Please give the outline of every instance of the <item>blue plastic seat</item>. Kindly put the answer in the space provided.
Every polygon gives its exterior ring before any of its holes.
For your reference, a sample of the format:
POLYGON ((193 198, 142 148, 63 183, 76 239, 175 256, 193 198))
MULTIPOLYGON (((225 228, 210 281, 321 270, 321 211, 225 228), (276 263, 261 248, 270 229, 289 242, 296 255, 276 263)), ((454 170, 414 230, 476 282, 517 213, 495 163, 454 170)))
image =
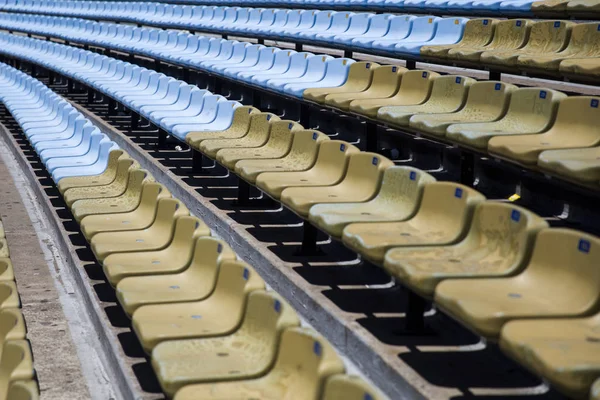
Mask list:
POLYGON ((384 36, 388 31, 390 27, 390 22, 395 16, 391 14, 379 14, 371 17, 367 28, 364 32, 357 36, 345 34, 338 35, 333 38, 333 42, 344 44, 351 45, 355 39, 370 40, 368 39, 376 40, 384 36))
POLYGON ((281 51, 280 49, 272 47, 263 47, 258 50, 256 56, 252 55, 247 55, 247 56, 243 63, 226 68, 222 72, 228 76, 239 77, 239 74, 244 73, 251 75, 254 73, 270 69, 273 65, 276 53, 281 51))
POLYGON ((394 47, 394 52, 402 54, 409 54, 415 56, 420 56, 420 48, 425 45, 433 45, 454 44, 461 40, 464 30, 465 23, 469 20, 466 18, 445 18, 437 21, 437 26, 434 37, 427 41, 416 42, 402 41, 394 47))
POLYGON ((350 18, 354 14, 350 12, 333 12, 329 13, 319 13, 316 18, 315 25, 309 30, 298 32, 295 34, 302 39, 317 39, 318 35, 323 34, 332 34, 334 36, 347 30, 350 23, 350 18))
POLYGON ((184 123, 174 125, 170 132, 174 136, 183 141, 188 133, 200 131, 215 131, 227 129, 231 124, 235 109, 242 105, 234 101, 228 101, 224 98, 220 96, 213 96, 222 98, 213 100, 212 96, 207 96, 205 102, 201 115, 192 118, 186 119, 184 123))
POLYGON ((389 34, 382 40, 375 41, 371 43, 371 48, 384 51, 393 51, 398 44, 413 43, 419 43, 431 40, 435 34, 437 23, 441 18, 432 16, 415 17, 411 22, 411 28, 407 37, 395 39, 388 38, 389 34))
MULTIPOLYGON (((331 42, 335 41, 334 38, 338 36, 347 37, 356 37, 365 33, 369 26, 370 21, 374 16, 376 14, 360 13, 351 15, 344 23, 339 23, 333 18, 331 27, 326 32, 315 35, 313 39, 320 41, 331 42)), ((342 13, 338 13, 341 19, 342 13)))
POLYGON ((342 85, 347 81, 350 66, 355 60, 344 58, 339 58, 337 59, 330 59, 325 63, 326 69, 324 76, 321 79, 308 81, 296 82, 287 84, 283 87, 283 91, 287 94, 301 98, 304 91, 308 88, 331 87, 337 87, 342 85))
POLYGON ((384 36, 376 38, 370 37, 366 35, 363 37, 356 38, 351 41, 353 46, 365 48, 372 48, 374 43, 390 43, 388 44, 396 43, 410 34, 413 22, 417 17, 410 15, 398 16, 391 18, 389 27, 384 36))
POLYGON ((223 73, 227 70, 231 68, 250 67, 254 66, 258 60, 260 51, 266 47, 263 45, 251 45, 246 47, 244 57, 243 59, 236 62, 232 60, 214 65, 210 69, 216 72, 223 73))

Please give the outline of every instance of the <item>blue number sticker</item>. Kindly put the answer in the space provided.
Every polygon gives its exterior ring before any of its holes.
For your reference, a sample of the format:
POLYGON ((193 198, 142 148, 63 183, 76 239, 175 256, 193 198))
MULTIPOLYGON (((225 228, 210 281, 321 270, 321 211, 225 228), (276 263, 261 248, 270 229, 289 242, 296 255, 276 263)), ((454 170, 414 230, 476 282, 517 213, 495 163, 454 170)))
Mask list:
POLYGON ((522 25, 522 21, 518 20, 516 22, 516 26, 519 27, 522 25))
POLYGON ((597 99, 592 99, 590 105, 593 108, 598 108, 599 102, 597 99))
POLYGON ((541 99, 545 99, 547 96, 547 92, 543 90, 541 90, 539 94, 539 96, 541 99))
POLYGON ((267 115, 266 118, 267 122, 268 121, 271 119, 271 115, 267 115))
POLYGON ((455 82, 455 83, 460 84, 461 82, 461 77, 456 77, 455 82))
POLYGON ((340 151, 345 151, 346 147, 345 144, 340 144, 340 151))
POLYGON ((590 252, 590 248, 591 246, 590 241, 584 239, 580 239, 578 245, 578 250, 581 252, 586 253, 586 254, 590 252))
POLYGON ((274 304, 274 308, 275 312, 279 313, 281 310, 281 304, 279 300, 275 300, 274 304))
POLYGON ((518 210, 512 210, 511 215, 511 219, 516 222, 519 222, 521 214, 518 210))
POLYGON ((315 341, 313 345, 313 350, 314 354, 320 357, 322 353, 322 347, 320 343, 316 341, 315 341))
POLYGON ((375 157, 373 157, 372 160, 372 164, 376 166, 378 163, 378 159, 375 157))
POLYGON ((371 63, 366 63, 366 69, 369 69, 371 65, 371 63))
POLYGON ((315 140, 316 140, 318 136, 317 132, 313 132, 312 139, 315 140))
POLYGON ((252 108, 249 108, 248 111, 249 114, 252 113, 252 108))
POLYGON ((394 74, 397 70, 397 67, 393 66, 395 67, 392 67, 392 71, 394 74))
POLYGON ((248 280, 249 276, 249 270, 246 268, 244 268, 243 275, 244 280, 248 280))
POLYGON ((600 31, 600 23, 597 28, 598 31, 600 31))
POLYGON ((372 397, 369 393, 365 393, 363 399, 364 400, 373 400, 373 395, 372 397))
POLYGON ((217 249, 217 253, 221 254, 220 253, 222 252, 223 248, 222 244, 218 244, 217 249))
POLYGON ((454 194, 456 198, 462 198, 463 193, 463 189, 459 188, 456 188, 455 193, 456 194, 454 194))
POLYGON ((560 27, 561 24, 560 21, 555 21, 554 24, 554 28, 556 28, 560 27))
POLYGON ((289 123, 288 128, 289 129, 291 130, 293 125, 292 123, 289 123))
POLYGON ((496 83, 495 86, 495 90, 497 91, 501 89, 501 85, 500 83, 496 83))
POLYGON ((426 71, 422 73, 422 78, 426 78, 427 76, 427 72, 426 71))
POLYGON ((416 180, 416 173, 415 171, 411 171, 409 175, 410 180, 414 180, 412 181, 416 180))
POLYGON ((483 25, 488 25, 488 20, 486 19, 483 20, 483 25))

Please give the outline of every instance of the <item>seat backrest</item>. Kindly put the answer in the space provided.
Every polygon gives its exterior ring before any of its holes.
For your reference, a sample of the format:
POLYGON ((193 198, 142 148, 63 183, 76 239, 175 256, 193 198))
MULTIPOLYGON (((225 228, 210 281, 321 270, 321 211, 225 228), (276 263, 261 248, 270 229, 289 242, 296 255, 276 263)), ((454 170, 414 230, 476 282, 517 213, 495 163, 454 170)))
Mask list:
POLYGON ((325 386, 324 393, 320 400, 386 400, 384 396, 379 394, 377 390, 365 381, 359 377, 339 374, 333 376, 328 379, 325 386))
POLYGON ((600 140, 600 133, 597 128, 600 120, 600 97, 590 96, 571 96, 561 100, 558 106, 555 123, 546 134, 559 135, 563 141, 573 142, 581 144, 587 147, 595 146, 600 140))
POLYGON ((533 24, 531 20, 517 19, 510 19, 512 20, 499 21, 496 25, 493 40, 485 47, 490 50, 495 49, 500 50, 515 49, 524 46, 529 37, 529 32, 532 25, 533 24))
POLYGON ((411 70, 405 72, 402 76, 401 84, 398 92, 394 97, 399 99, 404 104, 420 104, 429 98, 433 82, 440 76, 438 73, 420 70, 411 70))
POLYGON ((450 41, 456 41, 461 39, 464 31, 465 25, 468 20, 467 18, 443 18, 437 22, 437 26, 435 34, 433 40, 442 43, 447 43, 450 41))
POLYGON ((530 132, 540 132, 546 130, 554 121, 559 104, 561 100, 567 97, 564 93, 544 88, 521 88, 512 92, 509 107, 505 116, 502 120, 514 125, 527 125, 530 132))
POLYGON ((313 165, 316 158, 319 146, 323 142, 329 140, 329 137, 321 132, 314 130, 298 130, 294 132, 292 146, 287 159, 296 160, 293 164, 308 165, 313 165))
POLYGON ((37 384, 35 380, 30 380, 28 381, 20 381, 12 382, 8 392, 7 399, 14 400, 39 400, 39 389, 37 384))
POLYGON ((411 31, 413 22, 417 17, 410 15, 400 16, 391 20, 388 32, 385 36, 385 39, 401 39, 407 37, 411 31))
POLYGON ((209 295, 213 291, 220 263, 226 260, 236 260, 236 255, 224 241, 210 237, 200 237, 196 239, 192 261, 188 268, 183 273, 191 278, 195 277, 194 281, 199 282, 196 289, 199 298, 203 298, 209 295))
POLYGON ((523 47, 523 51, 534 52, 542 54, 556 52, 560 51, 566 47, 572 28, 574 25, 572 22, 556 20, 558 21, 544 21, 536 22, 532 24, 529 38, 526 45, 523 47))
POLYGON ((26 330, 23 317, 19 309, 14 309, 8 308, 0 310, 0 360, 1 358, 3 345, 6 341, 24 339, 26 334, 26 330))
POLYGON ((346 170, 350 155, 361 152, 358 148, 344 141, 338 140, 329 140, 320 144, 316 162, 312 169, 318 170, 320 175, 327 175, 341 179, 346 170))
POLYGON ((430 106, 439 105, 444 105, 443 109, 458 110, 466 101, 469 89, 477 80, 468 77, 451 75, 437 77, 433 82, 430 96, 427 102, 430 106))
POLYGON ((600 24, 596 23, 579 23, 572 27, 570 40, 567 47, 562 51, 567 54, 577 54, 583 56, 593 56, 598 54, 600 50, 600 29, 598 29, 600 24))
MULTIPOLYGON (((14 291, 13 286, 6 283, 4 283, 0 282, 0 309, 3 308, 3 303, 10 299, 14 295, 14 291)), ((4 245, 5 246, 6 242, 4 239, 0 239, 0 251, 4 245)))
POLYGON ((498 118, 502 116, 506 110, 510 99, 511 93, 518 88, 512 84, 508 84, 497 81, 483 81, 472 84, 470 88, 465 106, 460 112, 464 114, 470 114, 474 112, 479 113, 483 113, 490 116, 494 115, 498 118))
POLYGON ((287 152, 291 144, 294 132, 300 131, 304 129, 301 124, 288 120, 272 121, 268 141, 266 145, 270 148, 279 150, 281 152, 287 152))
POLYGON ((15 340, 4 343, 2 354, 0 361, 0 398, 7 399, 7 393, 11 382, 19 380, 29 380, 33 379, 34 375, 33 363, 30 345, 27 340, 15 340))
POLYGON ((423 17, 418 17, 413 20, 411 30, 408 37, 405 39, 408 41, 425 41, 430 39, 434 36, 438 22, 442 18, 431 16, 421 16, 423 17))
POLYGON ((350 155, 349 160, 348 168, 343 180, 339 185, 350 186, 354 194, 370 197, 377 193, 381 184, 384 171, 388 168, 394 165, 392 161, 381 155, 374 153, 364 152, 350 155))
POLYGON ((485 18, 477 18, 475 19, 471 19, 465 23, 465 26, 463 36, 460 42, 459 42, 461 46, 478 48, 489 44, 493 38, 496 25, 499 21, 495 19, 485 18))
POLYGON ((367 90, 368 96, 370 98, 385 98, 394 95, 397 91, 404 73, 408 71, 406 68, 392 65, 385 65, 374 69, 371 84, 367 90))
POLYGON ((380 67, 380 65, 376 63, 370 62, 356 62, 349 66, 348 78, 345 85, 352 85, 354 90, 359 91, 366 90, 370 85, 372 81, 373 75, 374 70, 380 67))

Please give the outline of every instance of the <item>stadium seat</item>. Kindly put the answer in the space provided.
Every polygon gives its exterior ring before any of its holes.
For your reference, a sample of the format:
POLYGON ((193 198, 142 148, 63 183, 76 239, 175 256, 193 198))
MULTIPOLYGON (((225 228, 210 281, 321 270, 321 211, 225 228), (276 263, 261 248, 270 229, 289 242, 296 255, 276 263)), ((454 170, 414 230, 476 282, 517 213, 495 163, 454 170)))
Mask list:
POLYGON ((139 307, 151 304, 160 304, 200 300, 208 297, 214 288, 219 266, 223 261, 235 259, 235 254, 225 243, 220 240, 209 237, 198 237, 196 241, 192 261, 183 271, 177 273, 142 276, 133 276, 122 279, 117 286, 117 299, 129 316, 139 307))
POLYGON ((214 289, 207 297, 192 302, 190 298, 168 303, 145 305, 137 309, 132 316, 132 325, 144 349, 149 352, 160 342, 168 340, 178 340, 229 335, 236 331, 242 322, 248 295, 254 291, 264 289, 264 283, 260 277, 246 265, 238 261, 231 259, 222 262, 219 268, 214 289))
POLYGON ((328 136, 318 131, 310 130, 294 131, 290 150, 285 157, 274 159, 245 159, 238 161, 235 165, 235 172, 245 180, 251 183, 255 183, 258 175, 264 172, 281 172, 304 171, 310 168, 314 165, 318 152, 320 143, 324 141, 329 140, 328 136))
POLYGON ((350 154, 347 170, 342 180, 332 186, 306 187, 288 187, 282 191, 280 201, 288 208, 302 217, 307 218, 310 208, 316 204, 333 203, 350 203, 367 201, 374 197, 378 191, 382 181, 384 171, 394 165, 392 161, 378 154, 365 152, 350 154))
POLYGON ((40 395, 38 386, 35 380, 31 380, 27 381, 15 381, 11 382, 8 392, 7 399, 16 400, 38 400, 40 395))
POLYGON ((0 258, 0 282, 7 281, 13 281, 14 279, 14 273, 11 260, 8 258, 0 258))
POLYGON ((510 320, 536 318, 571 318, 587 316, 597 312, 600 301, 600 294, 597 289, 600 282, 600 272, 597 268, 600 240, 588 234, 566 229, 546 229, 538 233, 530 260, 524 271, 513 277, 487 279, 447 280, 439 284, 436 289, 435 302, 443 311, 460 321, 478 334, 491 340, 497 340, 504 324, 510 320), (552 298, 547 297, 548 292, 553 294, 552 298))
POLYGON ((30 345, 27 340, 12 340, 4 343, 0 361, 0 398, 4 399, 8 399, 8 391, 12 382, 24 380, 32 380, 35 375, 30 345))
POLYGON ((590 400, 600 400, 600 378, 598 379, 597 379, 595 383, 592 387, 590 394, 590 400))
POLYGON ((571 398, 584 399, 592 395, 590 388, 595 380, 600 377, 600 361, 597 356, 599 334, 600 312, 590 317, 583 318, 519 320, 507 322, 502 329, 499 343, 502 350, 512 358, 546 380, 553 386, 571 398))
POLYGON ((277 358, 273 367, 268 374, 260 378, 231 382, 222 382, 191 385, 186 386, 176 393, 174 400, 189 400, 201 398, 216 400, 226 400, 251 398, 259 392, 262 400, 277 400, 292 396, 304 399, 317 400, 319 396, 326 379, 332 375, 344 373, 344 366, 329 343, 311 330, 304 328, 293 328, 284 330, 277 353, 277 358), (285 379, 293 375, 296 379, 285 379))
POLYGON ((176 219, 172 241, 163 249, 152 251, 146 251, 142 254, 133 252, 112 254, 103 259, 103 269, 109 283, 115 287, 123 278, 131 276, 154 275, 178 273, 185 269, 192 262, 193 252, 198 237, 209 237, 211 233, 207 226, 194 216, 181 216, 176 219))
POLYGON ((538 16, 542 16, 553 17, 562 16, 566 15, 567 5, 570 0, 540 0, 532 2, 531 9, 534 15, 538 16))
POLYGON ((309 213, 309 219, 313 224, 333 237, 341 238, 344 227, 351 223, 362 222, 402 221, 412 217, 417 210, 420 200, 423 186, 430 182, 435 182, 435 178, 423 171, 410 167, 393 166, 386 169, 383 174, 383 179, 377 195, 371 200, 364 202, 318 204, 311 207, 309 213))
POLYGON ((464 106, 470 86, 477 81, 469 77, 447 75, 449 76, 439 76, 433 82, 429 98, 423 103, 414 105, 386 106, 380 108, 377 113, 377 119, 394 126, 405 126, 409 125, 409 121, 412 116, 418 114, 455 113, 464 106))
POLYGON ((317 158, 313 166, 307 170, 296 172, 267 172, 259 174, 256 180, 256 185, 262 190, 270 196, 276 199, 280 198, 284 189, 292 187, 331 186, 336 184, 341 181, 345 174, 347 169, 350 156, 356 154, 361 153, 358 148, 343 141, 333 140, 320 143, 317 158))
POLYGON ((373 71, 381 65, 370 62, 354 62, 349 68, 348 77, 346 81, 343 85, 336 87, 330 87, 308 88, 303 93, 303 98, 320 103, 324 103, 327 96, 331 94, 354 93, 365 91, 371 84, 373 76, 373 71))
POLYGON ((450 49, 458 50, 462 48, 468 49, 471 48, 480 48, 489 44, 492 40, 495 26, 498 20, 485 18, 487 19, 471 19, 465 23, 464 32, 462 38, 458 43, 452 44, 425 45, 420 48, 420 55, 426 58, 446 58, 450 49))
POLYGON ((490 139, 488 148, 491 154, 523 164, 536 164, 541 151, 564 149, 581 148, 598 146, 600 142, 600 136, 596 128, 600 116, 599 107, 600 98, 587 96, 574 96, 561 100, 555 121, 551 128, 543 133, 532 135, 523 135, 512 137, 495 137, 490 139))
POLYGON ((20 308, 20 301, 16 285, 13 281, 4 281, 0 283, 0 310, 11 308, 20 308))
POLYGON ((187 134, 185 140, 190 146, 197 149, 199 144, 202 140, 213 139, 239 138, 245 135, 250 127, 251 117, 261 111, 253 107, 243 106, 235 109, 231 126, 225 130, 217 131, 207 131, 195 132, 193 131, 187 134))
POLYGON ((386 253, 384 267, 390 275, 397 278, 413 291, 426 298, 433 298, 436 286, 444 279, 495 277, 506 276, 519 272, 528 260, 534 237, 539 230, 548 227, 547 223, 540 217, 529 211, 511 204, 484 202, 477 206, 467 234, 460 242, 451 245, 441 246, 403 247, 392 249, 386 253))
POLYGON ((1 359, 2 350, 5 343, 9 341, 16 340, 25 339, 26 335, 26 326, 21 311, 17 308, 0 308, 0 357, 1 359))
MULTIPOLYGON (((240 310, 244 314, 239 316, 242 320, 240 327, 231 334, 217 337, 199 334, 192 339, 169 340, 159 343, 152 352, 152 363, 162 388, 170 396, 182 387, 191 384, 206 382, 229 381, 257 378, 267 373, 275 360, 281 334, 285 329, 298 326, 300 322, 293 309, 281 297, 271 292, 256 289, 248 294, 247 302, 243 310, 232 309, 231 313, 237 317, 240 310), (198 365, 198 359, 204 360, 202 365, 198 365)), ((187 311, 187 315, 196 313, 194 305, 190 304, 187 311)), ((208 324, 216 322, 208 320, 208 324)), ((230 301, 228 308, 233 306, 230 301)))
POLYGON ((567 4, 567 12, 570 16, 575 17, 579 17, 589 19, 597 19, 600 15, 600 1, 596 0, 570 0, 567 4))
POLYGON ((596 83, 600 74, 600 57, 591 57, 589 58, 572 58, 563 60, 559 65, 560 74, 574 80, 583 81, 591 83, 596 83))
POLYGON ((438 17, 428 15, 426 16, 420 16, 410 20, 411 24, 410 29, 407 36, 397 35, 390 35, 391 32, 381 39, 373 41, 369 45, 370 48, 380 51, 392 53, 396 51, 396 46, 404 44, 410 45, 414 43, 422 44, 424 42, 430 41, 434 37, 438 24, 442 19, 438 17))
POLYGON ((586 148, 579 148, 563 150, 549 150, 541 152, 538 158, 538 167, 545 171, 551 172, 568 180, 580 183, 584 183, 596 186, 600 181, 600 146, 586 148))
POLYGON ((452 124, 446 128, 446 137, 451 140, 467 146, 486 150, 490 138, 498 136, 507 136, 539 133, 548 129, 554 122, 558 106, 561 100, 565 99, 567 96, 561 92, 543 88, 521 88, 512 92, 508 109, 505 115, 497 121, 491 122, 459 124, 452 124))
POLYGON ((461 123, 492 122, 497 120, 503 117, 507 110, 512 92, 518 88, 514 85, 493 81, 487 81, 483 82, 476 82, 470 86, 465 106, 457 112, 436 114, 414 115, 409 119, 409 126, 416 130, 439 136, 445 136, 448 126, 461 123))
POLYGON ((466 235, 475 206, 485 200, 484 196, 474 190, 459 184, 448 182, 437 182, 424 185, 422 199, 416 214, 406 221, 396 222, 366 223, 356 223, 347 225, 343 232, 342 240, 344 244, 364 257, 374 262, 381 263, 387 250, 394 247, 407 246, 438 246, 456 243, 466 235))
POLYGON ((366 35, 354 38, 351 42, 351 45, 362 48, 372 48, 374 42, 387 43, 393 45, 394 41, 397 42, 407 37, 411 31, 413 22, 418 17, 410 15, 397 15, 390 17, 389 27, 382 34, 366 35))
POLYGON ((383 400, 384 398, 373 387, 363 380, 356 376, 344 375, 335 375, 328 379, 325 385, 322 400, 338 400, 342 399, 347 400, 383 400))
POLYGON ((463 35, 465 24, 468 20, 467 18, 444 18, 437 21, 437 25, 434 36, 427 40, 415 41, 411 41, 407 38, 401 41, 395 46, 394 51, 399 54, 408 54, 412 56, 420 56, 420 49, 424 46, 430 46, 454 44, 460 41, 463 35))

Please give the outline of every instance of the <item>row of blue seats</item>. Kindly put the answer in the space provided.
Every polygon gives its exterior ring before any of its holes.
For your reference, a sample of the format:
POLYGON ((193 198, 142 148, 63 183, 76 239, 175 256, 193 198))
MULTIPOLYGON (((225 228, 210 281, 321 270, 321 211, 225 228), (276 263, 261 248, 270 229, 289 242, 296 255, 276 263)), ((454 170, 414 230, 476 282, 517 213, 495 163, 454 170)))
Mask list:
POLYGON ((18 102, 4 102, 7 108, 22 128, 25 135, 56 183, 64 177, 94 175, 102 173, 107 165, 109 152, 119 147, 96 127, 68 102, 63 99, 38 81, 31 80, 29 76, 12 68, 5 64, 0 64, 0 88, 3 98, 12 94, 17 94, 18 102), (18 105, 18 110, 13 110, 14 104, 18 105))
MULTIPOLYGON (((0 27, 6 29, 23 30, 40 35, 48 35, 98 46, 104 46, 132 53, 159 58, 174 63, 208 71, 263 87, 274 91, 301 98, 305 89, 320 87, 336 87, 342 85, 347 79, 349 68, 354 60, 347 58, 335 58, 325 55, 317 55, 307 52, 298 52, 244 42, 199 36, 177 31, 165 31, 153 28, 137 28, 105 23, 101 24, 66 18, 7 15, 0 15, 0 27)), ((46 52, 52 44, 41 41, 35 41, 37 47, 46 52)), ((13 41, 24 40, 13 36, 2 35, 2 41, 13 41)), ((173 133, 178 137, 183 137, 187 133, 177 127, 173 133)), ((112 72, 122 77, 124 72, 115 68, 112 72)), ((103 59, 96 55, 97 62, 99 66, 103 59)), ((85 57, 91 57, 91 53, 85 57)))

